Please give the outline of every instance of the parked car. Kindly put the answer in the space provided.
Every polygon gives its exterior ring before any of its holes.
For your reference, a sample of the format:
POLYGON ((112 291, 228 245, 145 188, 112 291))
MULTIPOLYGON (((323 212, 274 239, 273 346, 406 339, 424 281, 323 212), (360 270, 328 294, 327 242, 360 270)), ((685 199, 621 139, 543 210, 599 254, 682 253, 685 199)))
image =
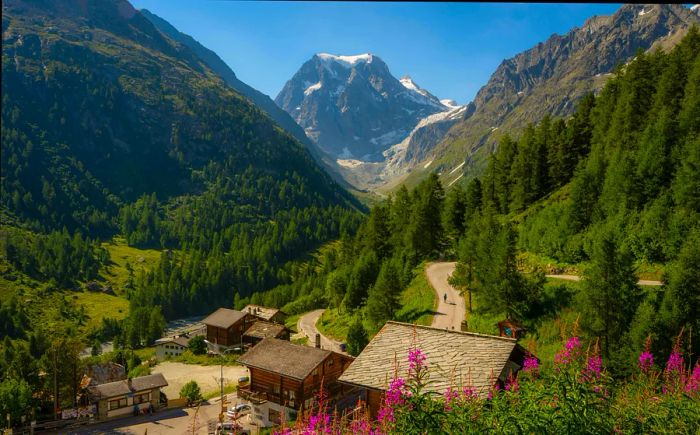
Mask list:
POLYGON ((248 404, 243 403, 234 406, 230 408, 226 413, 227 417, 233 419, 237 419, 244 415, 248 414, 252 411, 252 407, 248 404))
POLYGON ((240 424, 233 422, 225 422, 223 423, 218 423, 215 430, 214 435, 226 435, 233 434, 250 435, 250 429, 244 429, 240 424))

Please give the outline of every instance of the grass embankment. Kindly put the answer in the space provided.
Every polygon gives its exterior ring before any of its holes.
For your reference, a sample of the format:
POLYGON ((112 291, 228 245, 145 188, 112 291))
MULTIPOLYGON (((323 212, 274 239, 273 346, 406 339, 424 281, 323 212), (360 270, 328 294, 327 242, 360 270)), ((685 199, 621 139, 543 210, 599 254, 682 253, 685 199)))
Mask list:
MULTIPOLYGON (((414 278, 408 286, 402 293, 400 299, 401 308, 395 313, 395 320, 423 325, 430 325, 437 305, 437 301, 434 291, 428 282, 425 273, 425 263, 414 268, 414 278)), ((348 329, 353 320, 356 313, 351 313, 343 309, 328 308, 323 314, 316 325, 321 334, 342 342, 346 340, 348 329)), ((368 322, 362 322, 370 334, 370 338, 377 332, 368 322)))

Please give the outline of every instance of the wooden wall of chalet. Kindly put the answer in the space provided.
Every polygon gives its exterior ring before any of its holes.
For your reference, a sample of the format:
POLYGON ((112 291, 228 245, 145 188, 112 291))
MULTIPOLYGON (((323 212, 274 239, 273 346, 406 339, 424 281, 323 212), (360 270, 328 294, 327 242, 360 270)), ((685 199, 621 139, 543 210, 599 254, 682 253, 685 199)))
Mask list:
POLYGON ((250 367, 250 390, 254 393, 265 394, 268 401, 292 408, 299 409, 305 398, 302 395, 302 383, 295 379, 283 376, 279 374, 257 369, 250 367), (293 396, 290 392, 294 392, 293 396))
POLYGON ((274 373, 250 367, 250 391, 254 393, 263 393, 267 395, 267 400, 291 408, 299 409, 309 400, 314 398, 320 389, 322 380, 324 389, 330 397, 343 393, 344 386, 336 381, 352 361, 352 358, 332 352, 303 382, 274 373), (294 399, 292 405, 289 391, 294 391, 294 399))
POLYGON ((253 322, 257 319, 247 313, 243 318, 229 327, 228 329, 207 325, 207 341, 225 346, 232 346, 241 344, 242 335, 253 322))

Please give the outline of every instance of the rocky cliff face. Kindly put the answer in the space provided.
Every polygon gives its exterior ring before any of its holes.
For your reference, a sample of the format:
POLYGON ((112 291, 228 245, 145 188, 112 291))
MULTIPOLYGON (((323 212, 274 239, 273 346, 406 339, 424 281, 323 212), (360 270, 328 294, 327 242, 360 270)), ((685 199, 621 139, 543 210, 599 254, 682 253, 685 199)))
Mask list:
POLYGON ((305 130, 307 136, 323 150, 338 159, 356 159, 363 162, 379 162, 384 160, 383 152, 406 138, 421 119, 433 114, 451 109, 428 92, 420 88, 408 76, 398 80, 391 74, 387 65, 377 56, 370 54, 342 56, 321 53, 314 56, 302 66, 292 79, 288 81, 276 99, 276 103, 291 115, 305 130))
POLYGON ((421 161, 414 162, 412 172, 407 180, 409 185, 416 182, 433 170, 443 172, 443 182, 448 184, 458 177, 481 171, 489 153, 493 150, 501 133, 517 134, 528 122, 536 122, 546 115, 566 116, 572 113, 578 100, 587 93, 599 90, 617 65, 627 62, 640 50, 667 48, 678 42, 691 26, 700 22, 697 13, 681 5, 623 5, 613 16, 595 16, 586 21, 582 27, 573 29, 565 35, 554 35, 544 42, 510 59, 504 60, 475 98, 473 111, 458 122, 448 132, 421 161), (459 166, 460 170, 452 171, 459 166))

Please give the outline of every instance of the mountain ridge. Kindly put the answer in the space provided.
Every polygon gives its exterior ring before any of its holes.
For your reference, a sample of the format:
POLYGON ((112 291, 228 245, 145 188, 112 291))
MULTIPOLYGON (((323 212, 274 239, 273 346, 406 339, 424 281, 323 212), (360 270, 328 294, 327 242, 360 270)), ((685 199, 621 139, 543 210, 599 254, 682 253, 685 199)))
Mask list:
POLYGON ((543 42, 502 62, 486 84, 478 92, 474 100, 475 109, 472 114, 459 122, 448 131, 439 143, 426 153, 424 159, 414 163, 410 173, 399 180, 393 180, 390 184, 395 186, 402 182, 413 185, 433 170, 443 173, 442 179, 448 185, 456 177, 464 177, 465 181, 483 170, 487 155, 494 150, 500 137, 499 129, 517 133, 528 123, 538 121, 546 114, 554 116, 569 116, 577 103, 587 92, 597 92, 617 65, 631 59, 637 49, 652 50, 658 47, 664 49, 674 46, 693 24, 700 23, 697 14, 681 5, 624 5, 611 16, 595 16, 586 20, 582 27, 575 27, 564 35, 555 34, 543 42), (462 170, 448 176, 458 164, 462 170), (434 162, 429 168, 422 168, 427 161, 434 162))

